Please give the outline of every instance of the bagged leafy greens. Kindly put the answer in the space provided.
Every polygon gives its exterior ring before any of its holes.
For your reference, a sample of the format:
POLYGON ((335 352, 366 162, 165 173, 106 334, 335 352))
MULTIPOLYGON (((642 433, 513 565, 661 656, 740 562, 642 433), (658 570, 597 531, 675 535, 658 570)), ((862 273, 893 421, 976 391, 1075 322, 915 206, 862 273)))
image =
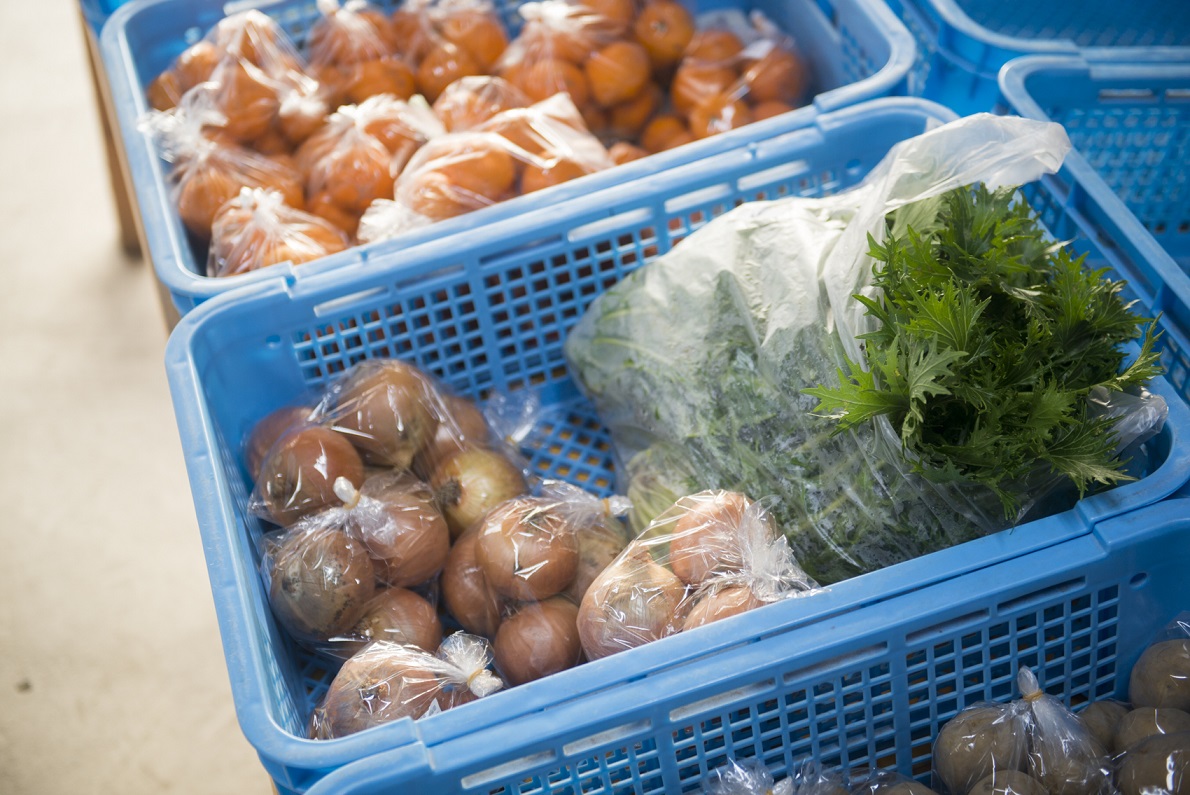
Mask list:
POLYGON ((747 203, 700 229, 665 256, 632 274, 595 300, 571 333, 564 348, 573 373, 612 432, 623 489, 634 502, 633 521, 640 527, 681 494, 715 487, 778 497, 773 512, 806 572, 824 585, 997 531, 1024 517, 1063 482, 1078 491, 1125 478, 1116 450, 1160 430, 1165 406, 1141 388, 1157 371, 1151 336, 1112 283, 1086 271, 1046 235, 1011 189, 1057 169, 1070 146, 1060 125, 978 114, 943 126, 897 145, 858 188, 836 196, 747 203), (1144 336, 1141 354, 1122 375, 1123 343, 1144 336), (920 296, 920 306, 886 306, 884 297, 920 296))

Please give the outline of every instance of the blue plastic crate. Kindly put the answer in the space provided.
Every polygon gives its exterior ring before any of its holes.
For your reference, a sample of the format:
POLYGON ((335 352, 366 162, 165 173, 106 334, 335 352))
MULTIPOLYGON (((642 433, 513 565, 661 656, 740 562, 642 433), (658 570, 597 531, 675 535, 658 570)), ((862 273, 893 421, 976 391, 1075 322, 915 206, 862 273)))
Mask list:
POLYGON ((1125 3, 1118 0, 947 0, 887 0, 913 34, 918 49, 917 60, 910 75, 911 94, 936 100, 962 114, 993 110, 998 101, 997 75, 1002 66, 1015 57, 1031 54, 1076 54, 1080 52, 1151 49, 1176 57, 1176 48, 1190 47, 1190 4, 1167 0, 1137 0, 1125 3))
POLYGON ((1146 231, 1138 233, 1158 250, 1149 257, 1163 269, 1168 289, 1178 291, 1181 302, 1190 302, 1190 278, 1179 278, 1174 271, 1190 274, 1190 139, 1190 49, 1178 60, 1156 55, 1143 60, 1135 56, 1060 57, 1040 56, 1019 59, 1006 66, 999 78, 1007 107, 1021 115, 1063 123, 1081 157, 1071 159, 1065 170, 1067 179, 1116 212, 1134 215, 1146 231))
MULTIPOLYGON (((179 323, 166 350, 168 372, 240 724, 282 792, 301 792, 335 768, 401 746, 419 760, 439 743, 451 743, 451 776, 491 768, 497 755, 510 759, 539 753, 542 771, 566 759, 586 759, 559 773, 567 783, 593 772, 601 781, 648 780, 648 793, 674 781, 671 761, 661 772, 657 728, 704 697, 721 700, 733 673, 786 652, 754 640, 788 625, 825 621, 841 612, 1084 536, 1095 523, 1165 498, 1190 479, 1190 367, 1186 313, 1165 318, 1164 354, 1171 374, 1154 388, 1170 402, 1170 419, 1154 447, 1155 466, 1145 478, 1080 501, 1071 511, 847 581, 813 598, 787 602, 520 687, 508 698, 502 696, 418 722, 402 721, 329 742, 303 740, 306 717, 334 673, 287 641, 273 622, 256 570, 262 525, 244 511, 249 483, 238 456, 240 441, 261 417, 365 358, 394 355, 426 368, 459 392, 481 398, 491 390, 535 389, 549 411, 523 450, 538 471, 607 495, 614 481, 608 433, 568 375, 561 347, 566 333, 594 297, 632 270, 667 251, 689 232, 742 202, 790 195, 821 196, 855 186, 896 143, 954 117, 948 110, 918 99, 883 99, 820 116, 804 128, 671 170, 646 184, 619 186, 557 204, 548 225, 529 216, 514 216, 461 238, 429 240, 369 267, 293 282, 269 281, 207 301, 179 323), (585 697, 582 737, 608 730, 643 738, 615 757, 582 758, 587 743, 561 739, 560 704, 585 697), (694 683, 687 706, 677 710, 637 696, 637 680, 665 669, 694 683), (629 688, 591 710, 591 693, 629 688), (714 673, 701 668, 696 660, 716 652, 714 673)), ((1117 229, 1089 229, 1081 196, 1068 201, 1057 180, 1030 187, 1032 201, 1055 235, 1088 251, 1090 263, 1137 280, 1135 297, 1147 306, 1154 285, 1130 258, 1135 252, 1124 238, 1099 248, 1117 229)), ((700 759, 699 736, 685 739, 679 761, 700 759)), ((568 785, 540 784, 541 789, 517 785, 508 792, 563 792, 568 785)), ((765 719, 756 723, 756 737, 772 731, 765 719)))
POLYGON ((707 644, 702 656, 603 692, 586 693, 550 711, 548 722, 531 715, 468 736, 398 748, 336 771, 310 790, 310 795, 433 795, 462 792, 490 795, 559 795, 566 793, 665 795, 695 791, 707 772, 731 758, 757 758, 781 778, 807 757, 830 767, 894 769, 929 784, 933 741, 942 725, 964 707, 983 701, 1005 701, 1019 697, 1014 681, 1020 665, 1034 669, 1044 689, 1076 710, 1092 700, 1127 697, 1129 673, 1141 651, 1178 614, 1190 608, 1190 500, 1172 500, 1099 524, 1094 533, 869 607, 801 622, 782 622, 777 610, 757 612, 748 645, 707 644))
POLYGON ((130 0, 79 0, 81 10, 87 23, 95 34, 99 33, 107 19, 122 5, 130 0))
MULTIPOLYGON (((157 275, 182 315, 211 296, 255 282, 274 278, 299 279, 305 275, 361 265, 422 241, 474 229, 477 225, 528 212, 543 212, 555 203, 616 184, 649 178, 675 165, 805 125, 817 111, 831 110, 870 98, 903 93, 914 50, 910 34, 879 0, 689 0, 695 12, 726 9, 763 10, 784 30, 790 33, 809 62, 817 93, 812 106, 551 189, 441 223, 401 239, 358 248, 297 268, 284 264, 231 278, 215 279, 205 276, 206 248, 189 239, 169 196, 167 184, 168 165, 159 160, 152 143, 136 130, 137 120, 149 109, 143 93, 151 80, 171 64, 174 58, 224 16, 225 4, 214 0, 136 0, 115 13, 103 33, 102 48, 149 249, 157 275)), ((313 0, 284 0, 260 5, 300 43, 318 15, 313 0)), ((510 29, 517 30, 516 0, 497 0, 496 4, 510 29)), ((394 0, 377 0, 376 5, 388 8, 398 5, 394 0)), ((244 3, 227 3, 232 11, 248 6, 244 3)))

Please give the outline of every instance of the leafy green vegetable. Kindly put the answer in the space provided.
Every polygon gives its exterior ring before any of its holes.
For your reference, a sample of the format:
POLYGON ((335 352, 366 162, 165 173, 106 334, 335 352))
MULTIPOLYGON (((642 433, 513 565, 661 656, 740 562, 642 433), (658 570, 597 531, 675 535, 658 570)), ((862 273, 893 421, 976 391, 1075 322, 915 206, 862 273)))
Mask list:
POLYGON ((987 486, 1000 498, 1006 518, 1015 516, 1021 504, 1019 485, 1043 468, 1070 479, 1082 494, 1093 484, 1110 484, 1126 478, 1116 457, 1110 421, 1089 416, 1086 397, 1097 384, 1118 391, 1142 385, 1160 372, 1151 323, 1141 335, 1141 320, 1119 296, 1122 284, 1105 279, 1103 271, 1088 271, 1061 245, 1049 245, 1025 205, 1012 203, 1012 191, 956 190, 910 208, 919 226, 938 230, 923 236, 915 225, 898 223, 903 210, 892 215, 888 237, 882 246, 869 239, 878 299, 856 296, 878 322, 878 330, 864 335, 867 370, 849 358, 838 372, 840 386, 804 390, 821 400, 815 411, 832 415, 842 431, 885 414, 898 434, 914 471, 930 479, 960 478, 987 486), (1121 373, 1122 344, 1143 335, 1141 355, 1121 373))
POLYGON ((1105 423, 1068 421, 1081 411, 1087 387, 1066 372, 1072 367, 1104 374, 1095 381, 1115 388, 1143 381, 1156 371, 1149 338, 1139 362, 1121 373, 1117 340, 1135 338, 1137 321, 1118 301, 1118 287, 1101 283, 1045 238, 1025 207, 1012 205, 1006 193, 964 192, 906 206, 888 218, 889 241, 872 249, 885 265, 880 287, 905 300, 889 304, 876 293, 859 299, 880 328, 864 339, 867 369, 846 358, 820 272, 854 209, 845 202, 751 202, 733 210, 730 223, 709 223, 670 254, 638 270, 597 298, 569 335, 564 349, 576 379, 608 425, 638 524, 669 505, 673 496, 709 488, 738 489, 756 498, 777 497, 773 512, 806 572, 824 585, 969 540, 1005 526, 1002 493, 1029 498, 1038 484, 1017 428, 1048 429, 1044 462, 1087 483, 1101 482, 1114 463, 1092 458, 1104 451, 1105 423), (989 449, 1017 466, 1001 480, 971 478, 989 449), (964 445, 946 435, 952 423, 965 429, 964 445), (1014 331, 1011 344, 989 331, 989 326, 1014 331), (905 441, 928 440, 928 459, 905 441), (1094 343, 1086 336, 1107 333, 1110 341, 1094 343), (895 434, 881 426, 895 420, 895 434))

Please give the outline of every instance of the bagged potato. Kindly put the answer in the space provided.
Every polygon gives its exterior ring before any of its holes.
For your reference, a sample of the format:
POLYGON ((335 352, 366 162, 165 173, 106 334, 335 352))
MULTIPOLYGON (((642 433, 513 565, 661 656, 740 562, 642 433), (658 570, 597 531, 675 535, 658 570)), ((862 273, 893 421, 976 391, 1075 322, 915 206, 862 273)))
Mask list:
POLYGON ((242 188, 239 195, 223 205, 213 222, 207 267, 208 275, 216 277, 233 276, 275 264, 287 262, 297 265, 345 250, 351 244, 346 234, 322 218, 286 205, 283 195, 274 190, 242 188))
POLYGON ((544 481, 535 493, 513 497, 495 506, 457 540, 439 582, 446 612, 468 631, 493 638, 497 668, 508 685, 520 685, 578 665, 584 655, 577 627, 579 604, 589 585, 622 550, 628 541, 627 528, 618 517, 627 509, 623 499, 600 499, 575 486, 557 481, 544 481))
POLYGON ((313 739, 331 739, 344 736, 405 717, 416 719, 434 714, 495 693, 503 687, 503 682, 488 669, 491 662, 490 646, 485 639, 456 632, 444 640, 436 652, 428 652, 415 646, 379 641, 370 644, 346 661, 333 680, 324 699, 311 715, 309 733, 313 739))
POLYGON ((787 778, 777 783, 773 776, 764 766, 754 759, 739 761, 729 758, 725 764, 709 772, 703 792, 707 795, 792 795, 795 791, 792 778, 787 778))
POLYGON ((410 473, 388 473, 370 475, 359 488, 345 476, 338 477, 332 487, 342 504, 308 515, 287 529, 268 538, 262 569, 274 615, 298 642, 315 651, 346 658, 373 639, 415 644, 432 651, 441 639, 442 628, 435 610, 436 597, 421 586, 433 586, 450 550, 450 532, 428 486, 410 473))
POLYGON ((818 586, 799 568, 788 545, 772 521, 767 508, 737 491, 704 491, 680 499, 660 515, 597 576, 583 597, 577 621, 584 651, 589 659, 597 659, 759 607, 774 601, 806 593, 818 586))

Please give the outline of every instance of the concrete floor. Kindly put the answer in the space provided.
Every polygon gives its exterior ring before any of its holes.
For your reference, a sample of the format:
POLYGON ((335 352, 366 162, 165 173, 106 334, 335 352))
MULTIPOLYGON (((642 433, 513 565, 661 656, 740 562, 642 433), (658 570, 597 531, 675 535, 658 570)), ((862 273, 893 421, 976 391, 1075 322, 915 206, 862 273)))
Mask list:
POLYGON ((153 287, 151 268, 121 251, 76 0, 0 3, 0 106, 10 109, 0 132, 0 306, 5 332, 0 338, 0 417, 5 427, 0 440, 0 532, 8 562, 0 579, 0 794, 269 793, 269 779, 236 723, 205 567, 162 361, 166 332, 153 287))

